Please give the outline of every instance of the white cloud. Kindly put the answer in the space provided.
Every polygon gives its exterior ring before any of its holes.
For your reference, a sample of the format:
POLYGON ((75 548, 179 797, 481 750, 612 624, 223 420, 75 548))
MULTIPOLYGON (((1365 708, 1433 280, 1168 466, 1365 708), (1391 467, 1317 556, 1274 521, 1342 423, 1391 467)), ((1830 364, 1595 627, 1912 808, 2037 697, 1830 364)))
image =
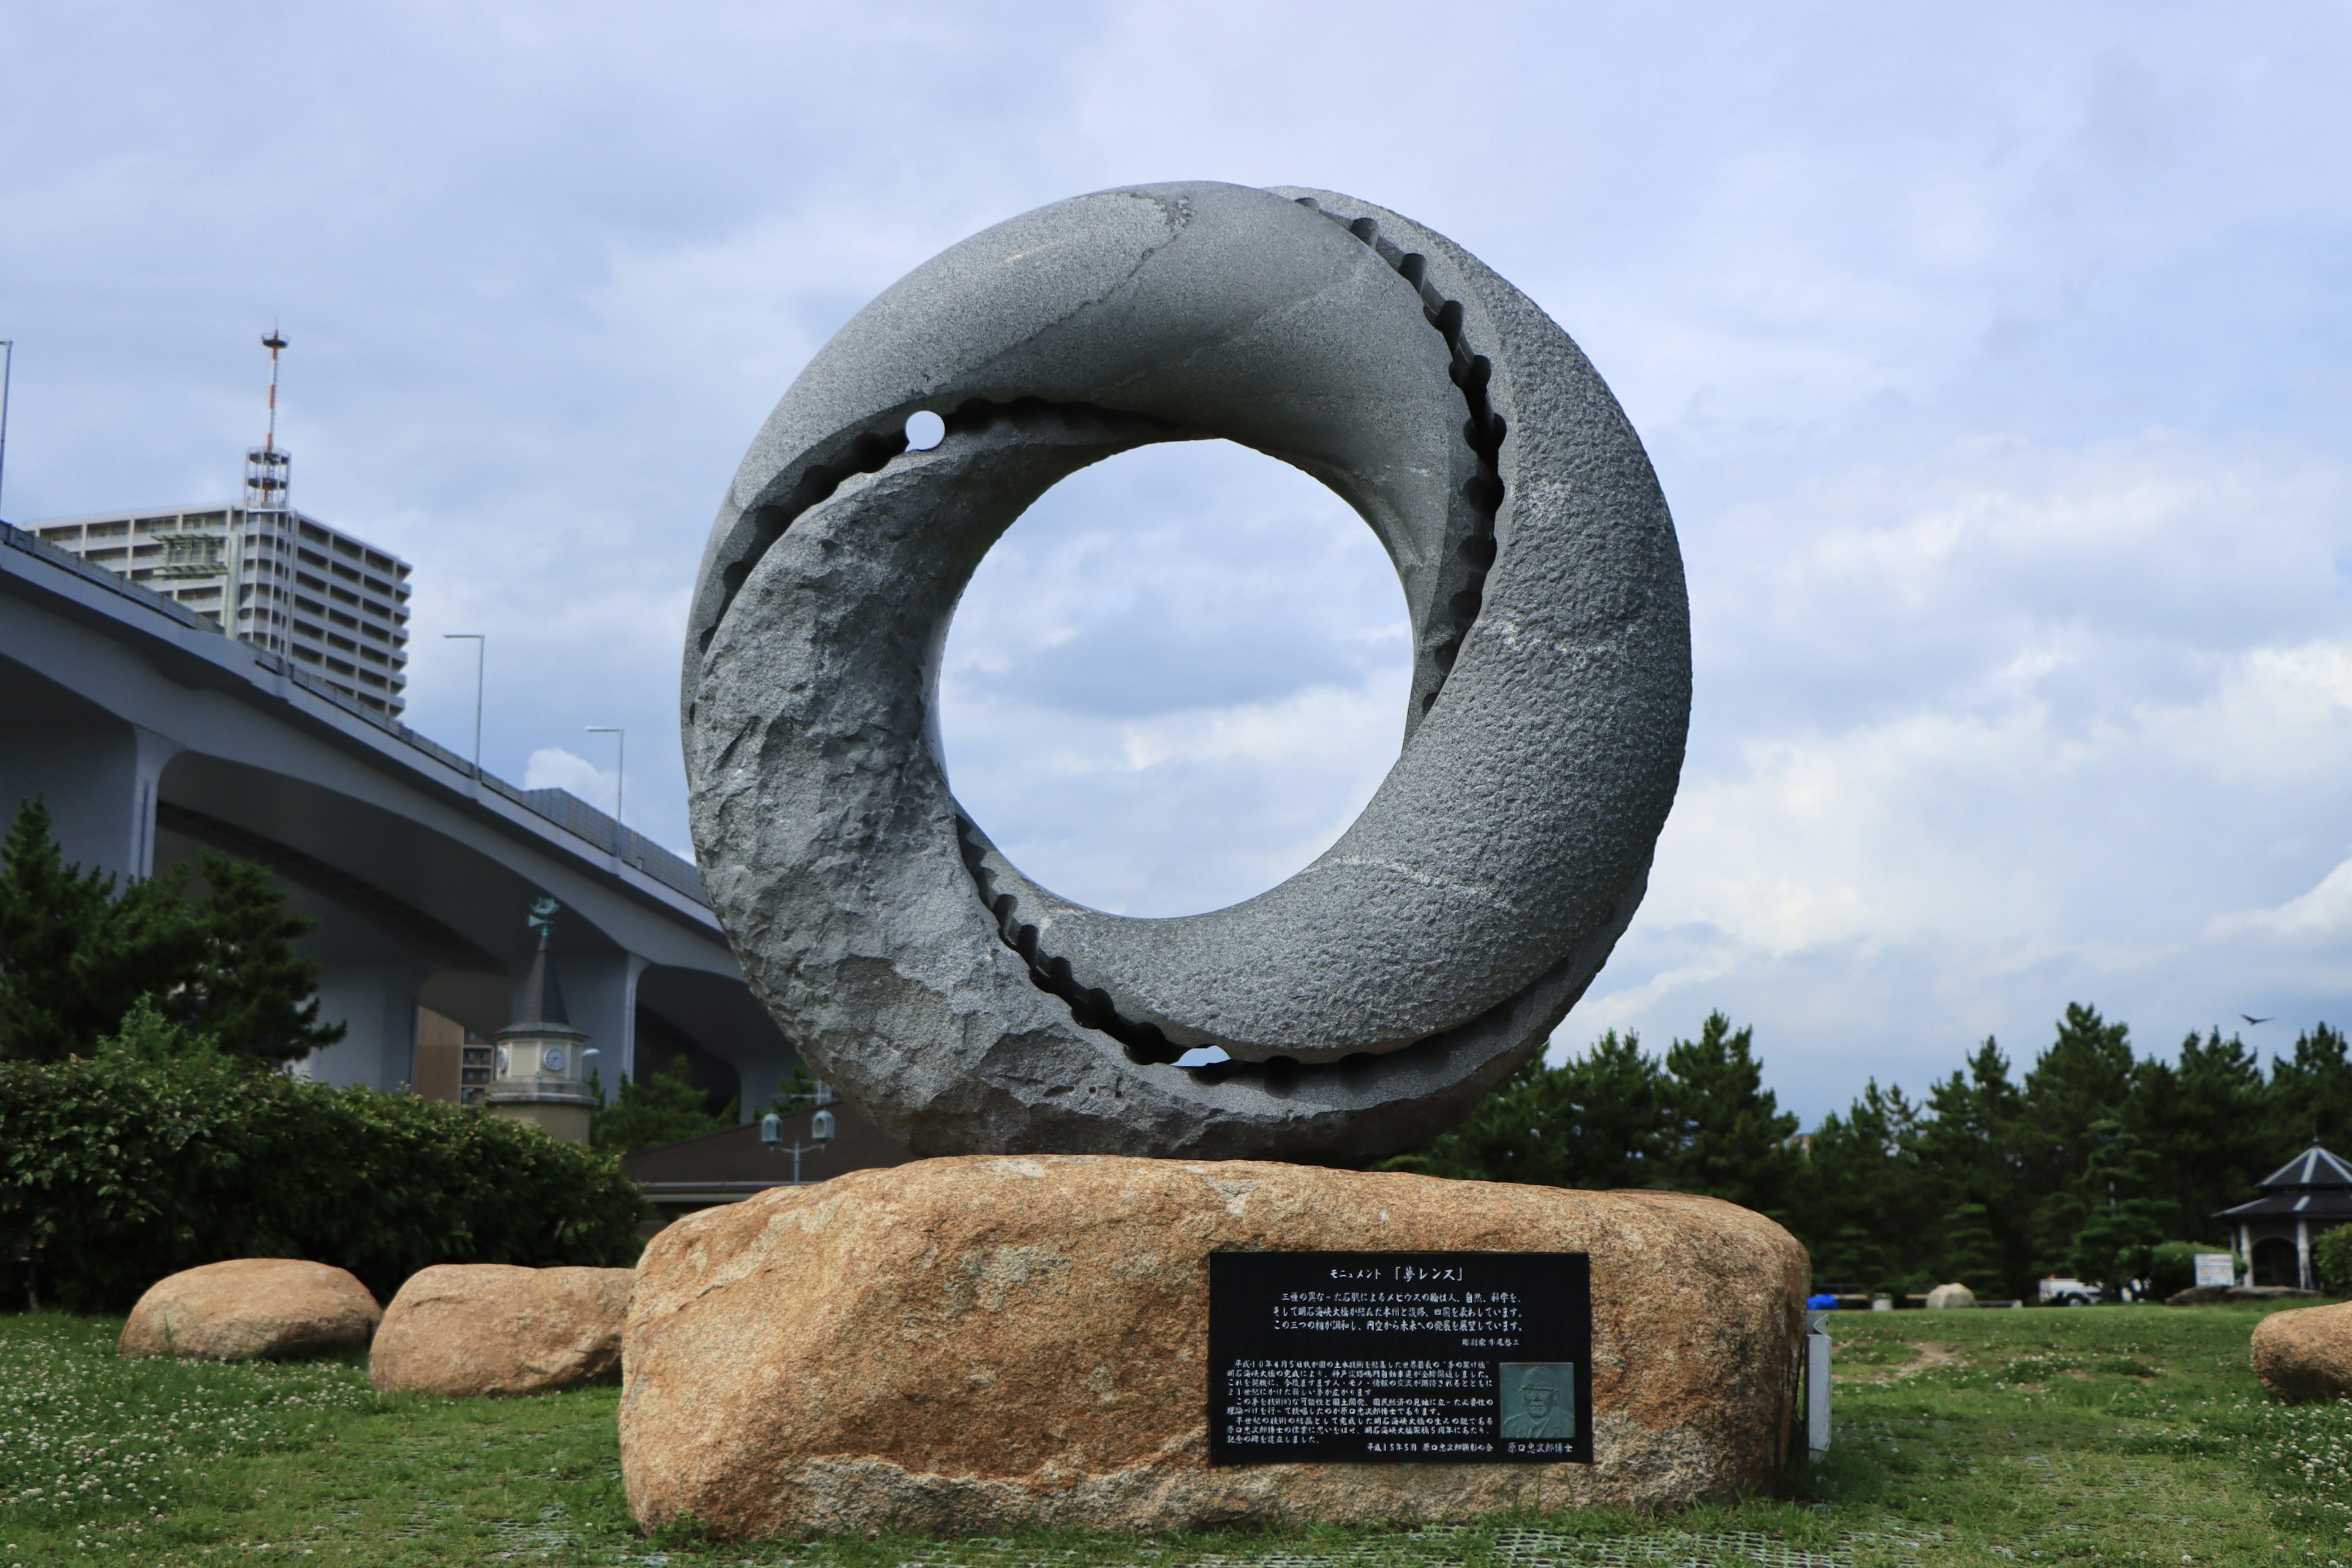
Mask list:
POLYGON ((1118 912, 1164 916, 1223 907, 1276 884, 1328 847, 1378 786, 1401 742, 1409 658, 1401 589, 1371 533, 1335 496, 1283 465, 1221 442, 1152 448, 1100 465, 1066 482, 1017 523, 977 573, 952 624, 942 683, 941 728, 957 796, 1018 866, 1066 897, 1118 912))
POLYGON ((2217 938, 2249 932, 2300 941, 2339 937, 2352 928, 2352 858, 2336 865, 2313 889, 2274 908, 2234 912, 2215 917, 2209 929, 2217 938))
POLYGON ((2343 478, 2325 464, 2158 435, 2072 451, 2018 448, 1880 471, 1749 510, 1717 526, 1717 580, 1694 594, 1701 637, 1698 737, 1641 919, 1562 1043, 1611 1026, 1665 1033, 1734 1000, 1780 1047, 1775 1075, 1811 1109, 1834 1100, 1860 1063, 1916 1085, 1990 1031, 2031 1052, 2066 1000, 2098 1002, 2156 1037, 2252 1012, 2343 1006, 2338 961, 2249 946, 2251 933, 2310 933, 2352 910, 2339 784, 2352 767, 2352 640, 2341 635, 2343 478))
POLYGON ((610 813, 614 804, 618 774, 614 771, 602 769, 583 757, 561 748, 546 747, 534 750, 527 760, 523 782, 525 789, 562 789, 597 809, 610 813))
MULTIPOLYGON (((632 824, 686 847, 675 721, 683 606, 707 525, 744 445, 808 353, 898 273, 983 225, 1060 195, 1139 179, 1209 177, 1355 189, 1451 232, 1559 317, 1624 398, 1675 504, 1692 585, 1698 680, 1690 762, 1650 902, 1566 1037, 1616 1021, 1685 1035, 1716 1005, 1755 1021, 1775 1078, 1809 1113, 1842 1100, 1864 1070, 1916 1080, 1990 1029, 2028 1048, 2069 996, 2096 1001, 2158 1037, 2241 1011, 2352 1022, 2352 977, 2319 931, 2351 834, 2341 809, 2352 661, 2345 616, 2352 319, 2338 274, 2352 231, 2352 105, 2338 79, 2352 23, 2341 7, 1979 6, 1958 17, 1819 6, 1492 5, 1451 15, 1436 49, 1424 6, 1110 5, 978 12, 719 4, 674 15, 522 3, 498 11, 160 5, 0 13, 0 311, 18 348, 5 495, 12 520, 226 492, 260 417, 260 331, 276 320, 292 339, 282 417, 299 502, 416 563, 413 721, 444 741, 471 736, 472 653, 440 632, 488 632, 486 764, 610 801, 583 725, 628 726, 632 824), (272 39, 272 91, 223 97, 260 35, 272 39)), ((1393 756, 1402 709, 1398 593, 1360 524, 1266 466, 1200 453, 1111 464, 1062 488, 983 563, 950 643, 945 727, 958 791, 1037 875, 1111 908, 1202 908, 1265 886, 1326 843, 1393 756)))

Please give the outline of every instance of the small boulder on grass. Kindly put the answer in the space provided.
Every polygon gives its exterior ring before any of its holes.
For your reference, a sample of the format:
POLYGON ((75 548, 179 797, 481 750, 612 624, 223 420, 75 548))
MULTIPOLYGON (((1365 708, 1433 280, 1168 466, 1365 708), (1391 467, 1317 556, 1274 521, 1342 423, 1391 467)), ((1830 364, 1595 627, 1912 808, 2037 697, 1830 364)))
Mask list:
POLYGON ((1947 1283, 1936 1287, 1928 1293, 1925 1303, 1927 1310, 1953 1310, 1976 1308, 1977 1301, 1972 1290, 1963 1283, 1947 1283))
POLYGON ((128 1358, 161 1356, 206 1360, 285 1359, 367 1345, 383 1314, 366 1288, 349 1271, 325 1264, 289 1258, 245 1258, 206 1265, 169 1276, 149 1288, 134 1307, 119 1339, 119 1354, 128 1358))
POLYGON ((506 1265, 437 1265, 410 1277, 390 1304, 370 1355, 371 1380, 382 1391, 404 1390, 457 1397, 528 1394, 619 1377, 622 1334, 635 1272, 625 1268, 535 1268, 506 1265))
POLYGON ((2352 1394, 2352 1303, 2278 1311, 2263 1318, 2252 1331, 2252 1362, 2259 1379, 2274 1396, 2289 1404, 2336 1399, 2352 1394))

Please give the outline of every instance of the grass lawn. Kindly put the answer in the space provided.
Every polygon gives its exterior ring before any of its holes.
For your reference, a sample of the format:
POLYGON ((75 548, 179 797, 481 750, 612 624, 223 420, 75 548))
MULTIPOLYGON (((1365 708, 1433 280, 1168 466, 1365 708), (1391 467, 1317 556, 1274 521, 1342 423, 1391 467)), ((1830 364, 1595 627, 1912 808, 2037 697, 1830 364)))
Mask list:
POLYGON ((288 1365, 225 1366, 121 1362, 111 1352, 120 1321, 0 1316, 0 1568, 310 1560, 316 1564, 814 1564, 824 1568, 1016 1568, 1019 1563, 1200 1565, 1206 1568, 1539 1568, 1548 1563, 1668 1568, 1692 1563, 1771 1568, 1866 1568, 2104 1558, 2136 1563, 2352 1564, 2352 1404, 2287 1411, 2266 1404, 2247 1366, 2247 1338, 2259 1309, 2142 1307, 1835 1316, 1834 1443, 1826 1462, 1793 1476, 1786 1496, 1667 1516, 1527 1515, 1451 1529, 1306 1529, 1150 1541, 1051 1532, 992 1542, 902 1538, 752 1546, 645 1539, 632 1530, 620 1494, 611 1388, 516 1401, 452 1401, 375 1395, 357 1358, 288 1365))

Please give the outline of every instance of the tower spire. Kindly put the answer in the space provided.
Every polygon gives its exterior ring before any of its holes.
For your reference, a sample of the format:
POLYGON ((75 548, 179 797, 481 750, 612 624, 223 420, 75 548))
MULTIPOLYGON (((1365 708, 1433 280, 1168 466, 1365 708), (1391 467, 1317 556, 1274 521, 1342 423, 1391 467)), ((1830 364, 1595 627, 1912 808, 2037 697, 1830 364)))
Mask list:
POLYGON ((291 550, 288 521, 291 455, 275 445, 275 421, 280 353, 289 344, 276 326, 260 341, 271 356, 265 445, 247 451, 242 520, 233 518, 229 536, 230 570, 226 624, 234 634, 281 655, 287 651, 289 566, 291 550), (246 543, 250 539, 256 551, 248 564, 246 543))
POLYGON ((263 447, 247 450, 247 460, 245 509, 250 513, 281 513, 287 510, 290 479, 290 454, 276 447, 275 430, 280 354, 289 344, 275 326, 260 342, 270 354, 270 375, 268 396, 268 425, 263 447))
POLYGON ((289 346, 274 323, 271 331, 261 342, 270 353, 270 380, 268 399, 268 429, 265 440, 264 452, 274 451, 275 417, 280 352, 289 346))

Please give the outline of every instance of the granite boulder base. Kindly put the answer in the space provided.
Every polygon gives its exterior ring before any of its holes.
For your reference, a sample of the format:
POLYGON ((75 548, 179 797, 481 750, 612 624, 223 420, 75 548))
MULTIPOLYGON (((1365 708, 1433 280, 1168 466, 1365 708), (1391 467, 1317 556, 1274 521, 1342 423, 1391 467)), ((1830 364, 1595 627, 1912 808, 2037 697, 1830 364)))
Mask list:
POLYGON ((2265 1388, 2286 1404, 2334 1400, 2352 1394, 2352 1302, 2279 1311, 2265 1317, 2252 1330, 2250 1352, 2253 1368, 2265 1388))
POLYGON ((222 1261, 173 1274, 152 1286, 136 1303, 119 1339, 119 1353, 125 1357, 171 1356, 205 1360, 284 1359, 368 1345, 383 1314, 372 1295, 357 1278, 341 1268, 303 1259, 248 1258, 222 1261))
POLYGON ((619 1373, 622 1331, 635 1278, 631 1269, 570 1267, 540 1268, 506 1265, 439 1265, 421 1270, 404 1283, 387 1310, 370 1356, 371 1380, 380 1391, 405 1390, 457 1397, 527 1394, 612 1379, 619 1373))
POLYGON ((904 1528, 942 1532, 1041 1523, 1146 1531, 1279 1520, 1457 1518, 1514 1506, 1670 1505, 1772 1487, 1783 1474, 1809 1268, 1802 1247, 1771 1220, 1714 1199, 1653 1192, 1594 1193, 1250 1162, 1179 1162, 1109 1156, 961 1156, 858 1173, 695 1215, 668 1227, 648 1246, 629 1309, 620 1432, 627 1502, 647 1527, 690 1518, 725 1538, 904 1528), (1206 1462, 1208 1255, 1222 1250, 1580 1251, 1591 1255, 1595 1464, 1292 1464, 1211 1468, 1206 1462))

